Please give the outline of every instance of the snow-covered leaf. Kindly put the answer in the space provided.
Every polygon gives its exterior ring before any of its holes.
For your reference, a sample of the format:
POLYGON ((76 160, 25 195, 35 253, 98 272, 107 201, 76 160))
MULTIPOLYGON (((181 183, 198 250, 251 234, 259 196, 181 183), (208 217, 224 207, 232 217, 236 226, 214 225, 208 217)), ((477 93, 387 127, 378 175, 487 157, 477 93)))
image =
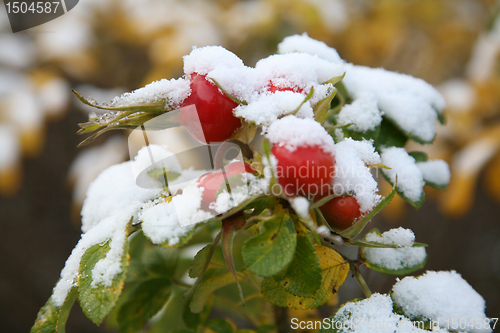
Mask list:
POLYGON ((419 244, 415 244, 413 240, 414 236, 412 232, 401 228, 399 229, 393 229, 390 231, 397 231, 404 236, 397 236, 390 238, 388 232, 381 234, 377 229, 373 229, 366 235, 364 240, 368 242, 376 241, 386 245, 392 245, 392 248, 361 247, 361 257, 365 262, 367 267, 380 273, 396 275, 405 275, 418 270, 424 267, 427 261, 427 256, 425 248, 421 246, 414 246, 419 244), (399 242, 396 237, 403 238, 407 238, 413 236, 409 241, 404 240, 399 242), (401 246, 402 243, 407 246, 401 246))
POLYGON ((110 286, 103 283, 95 284, 94 269, 100 260, 104 260, 111 249, 110 247, 111 239, 103 244, 97 244, 89 248, 83 255, 80 264, 80 270, 79 299, 80 305, 85 315, 96 324, 100 324, 112 309, 115 305, 121 293, 125 281, 128 262, 127 256, 128 242, 125 242, 122 257, 120 258, 119 267, 122 270, 112 280, 110 286))
POLYGON ((73 287, 69 292, 61 308, 54 304, 51 297, 40 310, 37 316, 37 318, 33 326, 30 331, 30 333, 65 333, 65 325, 71 308, 78 296, 77 288, 73 287))

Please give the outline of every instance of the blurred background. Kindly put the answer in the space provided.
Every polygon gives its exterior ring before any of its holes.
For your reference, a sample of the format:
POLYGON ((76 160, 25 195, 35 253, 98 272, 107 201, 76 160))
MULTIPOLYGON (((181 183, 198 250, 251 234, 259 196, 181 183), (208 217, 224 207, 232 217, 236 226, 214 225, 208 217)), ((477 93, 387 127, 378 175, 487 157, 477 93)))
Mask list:
MULTIPOLYGON (((384 68, 423 78, 438 88, 446 97, 448 125, 440 127, 435 144, 431 146, 410 145, 409 150, 424 150, 433 158, 442 158, 450 163, 453 178, 447 191, 441 193, 427 188, 428 200, 418 212, 398 198, 371 224, 384 231, 399 226, 413 229, 419 242, 429 243, 427 270, 456 270, 486 299, 488 317, 500 316, 500 2, 495 0, 212 0, 82 0, 67 14, 35 28, 12 34, 4 4, 0 1, 0 249, 4 256, 0 261, 0 332, 28 332, 40 307, 46 302, 65 262, 80 237, 80 210, 88 184, 106 167, 128 159, 127 132, 107 133, 86 148, 76 148, 83 138, 76 135, 77 124, 87 120, 90 110, 71 95, 71 88, 102 102, 161 78, 175 78, 182 75, 182 56, 190 52, 192 46, 221 45, 240 56, 247 65, 253 66, 257 60, 275 52, 277 45, 285 36, 305 32, 337 49, 342 58, 355 64, 384 68)), ((106 328, 94 326, 75 305, 67 326, 68 332, 105 332, 106 328)), ((368 283, 373 291, 388 292, 396 277, 366 271, 368 283)), ((362 295, 357 285, 348 279, 340 294, 340 303, 362 295)), ((319 316, 313 312, 302 316, 319 316)))

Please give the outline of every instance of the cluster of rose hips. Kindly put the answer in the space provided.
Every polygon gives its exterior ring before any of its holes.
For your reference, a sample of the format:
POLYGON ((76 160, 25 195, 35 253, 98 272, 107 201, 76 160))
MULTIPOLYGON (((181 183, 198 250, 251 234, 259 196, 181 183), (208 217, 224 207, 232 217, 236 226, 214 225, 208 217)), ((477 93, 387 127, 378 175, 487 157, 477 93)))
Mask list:
MULTIPOLYGON (((233 109, 239 105, 223 92, 208 78, 204 75, 194 73, 189 76, 190 82, 191 94, 183 103, 184 107, 195 105, 202 132, 193 130, 196 126, 189 126, 193 119, 186 111, 182 117, 182 123, 198 141, 209 144, 223 142, 230 138, 242 125, 241 120, 233 115, 233 109)), ((333 172, 319 172, 320 169, 333 171, 335 167, 335 160, 333 156, 324 152, 320 146, 312 146, 298 147, 292 152, 284 146, 276 145, 272 147, 271 152, 278 161, 276 167, 283 170, 291 169, 300 170, 307 168, 305 175, 277 174, 277 179, 287 197, 294 197, 299 195, 310 196, 301 189, 314 187, 321 190, 319 194, 315 196, 315 201, 331 194, 330 186, 333 181, 333 172)), ((351 226, 354 221, 361 216, 360 207, 354 196, 341 196, 332 198, 320 207, 323 216, 332 227, 339 230, 343 230, 351 226)), ((250 173, 257 173, 248 163, 242 166, 240 162, 232 162, 224 168, 224 172, 220 170, 204 175, 198 179, 198 186, 204 188, 201 208, 208 211, 211 203, 216 201, 216 194, 226 179, 243 171, 250 173)), ((292 91, 306 94, 302 89, 291 87, 277 87, 271 81, 267 88, 272 93, 279 91, 292 91)))

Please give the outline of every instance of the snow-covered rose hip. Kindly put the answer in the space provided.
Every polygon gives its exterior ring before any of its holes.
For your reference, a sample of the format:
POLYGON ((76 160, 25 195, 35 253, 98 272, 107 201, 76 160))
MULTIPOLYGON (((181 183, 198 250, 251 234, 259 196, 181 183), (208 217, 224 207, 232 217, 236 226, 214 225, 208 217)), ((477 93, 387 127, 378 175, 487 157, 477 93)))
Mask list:
MULTIPOLYGON (((320 207, 321 212, 328 223, 332 228, 340 230, 344 230, 348 228, 362 215, 359 204, 354 196, 342 196, 340 197, 336 197, 328 201, 320 207)), ((318 196, 316 200, 320 199, 325 196, 318 196)))
POLYGON ((270 151, 276 160, 275 165, 276 177, 283 190, 284 194, 291 197, 296 196, 313 196, 328 191, 333 181, 335 168, 334 145, 332 138, 320 124, 312 119, 301 119, 294 116, 287 116, 273 123, 269 128, 267 137, 274 145, 270 151))
POLYGON ((233 109, 239 105, 225 95, 219 88, 204 75, 194 73, 190 75, 191 85, 191 95, 184 101, 181 116, 181 122, 188 130, 194 138, 203 143, 210 143, 223 142, 231 137, 236 130, 241 127, 241 120, 233 115, 233 109), (187 106, 194 105, 196 109, 187 106))
POLYGON ((242 162, 232 162, 224 167, 224 174, 222 170, 219 170, 202 175, 197 181, 199 187, 204 189, 202 196, 201 209, 207 211, 212 211, 209 207, 211 203, 216 201, 216 195, 225 182, 226 178, 229 178, 238 174, 249 173, 257 173, 249 164, 242 162))

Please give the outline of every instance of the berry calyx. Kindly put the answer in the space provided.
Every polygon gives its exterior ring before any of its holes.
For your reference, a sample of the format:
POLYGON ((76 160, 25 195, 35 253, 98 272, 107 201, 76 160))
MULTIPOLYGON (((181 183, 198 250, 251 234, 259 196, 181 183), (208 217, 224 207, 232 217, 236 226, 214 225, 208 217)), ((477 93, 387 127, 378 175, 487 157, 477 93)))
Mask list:
POLYGON ((211 203, 216 201, 216 195, 220 188, 224 185, 225 181, 231 177, 239 174, 248 173, 258 173, 249 164, 242 162, 233 162, 229 164, 224 167, 224 172, 221 170, 219 170, 202 175, 198 180, 198 187, 204 188, 202 196, 201 209, 207 211, 214 212, 209 207, 211 203))
MULTIPOLYGON (((339 230, 344 230, 350 227, 362 214, 360 210, 360 206, 354 196, 342 196, 340 197, 336 197, 328 201, 320 207, 320 209, 325 219, 332 228, 339 230)), ((316 200, 320 199, 325 196, 318 196, 316 200)))
POLYGON ((290 197, 299 196, 312 196, 327 192, 333 182, 335 167, 335 158, 330 154, 325 152, 318 146, 297 147, 294 151, 291 151, 284 146, 274 145, 271 151, 277 160, 276 171, 276 177, 283 190, 284 194, 290 197))
POLYGON ((241 120, 233 115, 233 109, 239 105, 225 95, 217 86, 203 75, 195 73, 191 75, 191 95, 184 101, 181 116, 181 122, 188 130, 193 137, 199 141, 207 144, 212 143, 223 142, 231 137, 234 132, 241 127, 241 120), (195 105, 196 109, 186 107, 191 105, 195 105))

